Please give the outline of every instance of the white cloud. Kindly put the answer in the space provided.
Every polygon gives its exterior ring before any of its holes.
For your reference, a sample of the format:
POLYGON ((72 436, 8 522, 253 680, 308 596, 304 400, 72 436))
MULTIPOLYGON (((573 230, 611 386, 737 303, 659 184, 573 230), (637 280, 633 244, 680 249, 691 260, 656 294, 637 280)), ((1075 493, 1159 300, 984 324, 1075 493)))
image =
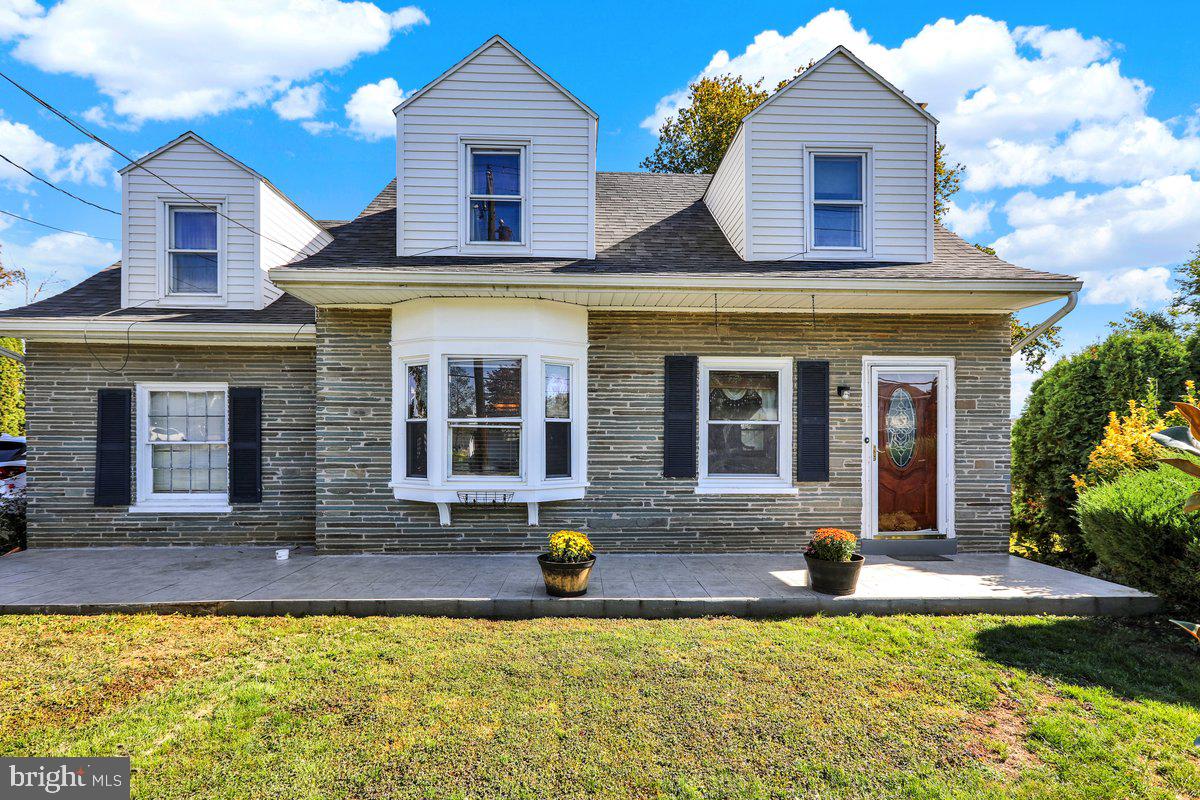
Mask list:
MULTIPOLYGON (((25 270, 35 288, 43 280, 49 279, 53 285, 47 287, 51 294, 76 283, 97 270, 113 263, 119 258, 119 252, 114 243, 66 233, 53 233, 23 244, 0 239, 0 257, 7 269, 19 268, 25 270)), ((24 287, 14 286, 0 291, 0 307, 13 307, 25 304, 24 287)))
POLYGON ((307 132, 313 135, 323 135, 339 130, 338 124, 333 122, 326 122, 309 120, 301 123, 301 127, 307 132))
MULTIPOLYGON (((53 181, 69 181, 103 186, 110 183, 113 175, 112 152, 95 142, 81 143, 68 147, 62 147, 42 138, 37 132, 23 123, 0 119, 0 152, 22 166, 53 181)), ((4 162, 0 162, 0 184, 20 190, 28 189, 34 181, 26 174, 4 162)))
POLYGON ((388 13, 372 3, 331 0, 177 0, 171 3, 148 3, 143 0, 64 0, 46 9, 24 0, 0 13, 0 38, 16 41, 12 55, 47 72, 76 75, 93 80, 101 92, 111 99, 114 113, 133 121, 183 119, 266 103, 295 83, 325 71, 341 68, 362 55, 384 49, 395 33, 429 21, 421 9, 410 6, 388 13))
POLYGON ((323 107, 323 84, 316 83, 305 86, 295 86, 291 88, 272 104, 272 108, 281 119, 288 120, 312 119, 323 107))
POLYGON ((376 140, 395 135, 396 121, 393 109, 403 100, 405 95, 394 78, 389 77, 374 83, 364 85, 358 88, 345 105, 345 111, 351 132, 367 140, 376 140))
MULTIPOLYGON (((875 42, 864 28, 855 28, 847 12, 830 8, 788 34, 763 31, 738 56, 719 50, 698 75, 735 74, 773 86, 800 66, 843 44, 915 100, 928 102, 931 113, 940 118, 939 135, 953 158, 968 166, 963 188, 974 191, 1022 185, 1041 185, 1055 179, 1111 184, 1200 170, 1200 137, 1192 124, 1160 120, 1146 114, 1151 89, 1139 79, 1125 75, 1110 43, 1067 29, 1016 26, 975 14, 960 20, 938 19, 892 49, 875 42)), ((687 96, 681 89, 662 98, 643 126, 653 131, 687 96)))
POLYGON ((1128 305, 1133 308, 1142 308, 1167 302, 1172 298, 1172 292, 1168 285, 1172 273, 1167 267, 1152 267, 1144 269, 1130 269, 1108 275, 1086 271, 1080 274, 1085 283, 1085 301, 1092 304, 1128 305))
POLYGON ((1200 225, 1200 180, 1187 175, 1175 175, 1081 196, 1072 190, 1053 197, 1039 197, 1030 192, 1017 193, 1005 205, 1006 220, 1014 230, 992 243, 1002 258, 1025 267, 1053 270, 1087 269, 1096 272, 1178 263, 1196 242, 1200 225))
POLYGON ((947 204, 947 209, 943 221, 946 226, 956 233, 965 238, 970 239, 991 230, 990 214, 994 207, 994 201, 975 202, 964 208, 952 201, 947 204))

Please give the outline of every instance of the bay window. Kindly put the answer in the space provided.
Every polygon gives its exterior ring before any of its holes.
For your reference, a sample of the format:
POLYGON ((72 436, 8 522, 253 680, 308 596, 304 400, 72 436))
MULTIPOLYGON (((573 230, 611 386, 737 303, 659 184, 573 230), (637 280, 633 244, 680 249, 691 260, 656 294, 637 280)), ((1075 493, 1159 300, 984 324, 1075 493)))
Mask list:
POLYGON ((791 493, 791 409, 792 367, 790 359, 747 358, 741 359, 710 358, 700 361, 700 447, 701 469, 697 492, 791 493))
POLYGON ((449 524, 452 504, 527 504, 530 524, 536 524, 539 503, 581 498, 586 488, 586 308, 556 302, 505 298, 430 298, 399 303, 393 310, 393 476, 391 484, 396 499, 436 503, 442 523, 449 524))

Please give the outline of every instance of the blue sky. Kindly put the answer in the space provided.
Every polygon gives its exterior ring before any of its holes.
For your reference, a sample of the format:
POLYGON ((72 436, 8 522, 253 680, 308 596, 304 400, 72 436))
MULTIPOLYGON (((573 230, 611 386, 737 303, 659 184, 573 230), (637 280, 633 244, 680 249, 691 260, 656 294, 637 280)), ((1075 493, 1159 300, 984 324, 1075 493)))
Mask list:
MULTIPOLYGON (((680 92, 696 75, 734 72, 770 83, 843 43, 941 118, 940 136, 970 171, 949 223, 971 241, 992 243, 1015 264, 1084 275, 1082 305, 1064 324, 1068 351, 1094 340, 1131 307, 1161 308, 1172 287, 1171 271, 1200 239, 1200 73, 1195 67, 1200 11, 1194 3, 1156 3, 1153 15, 1137 4, 1020 2, 795 4, 740 2, 732 15, 728 3, 656 4, 509 3, 483 14, 478 4, 343 3, 336 0, 262 0, 254 4, 216 0, 179 0, 173 3, 0 0, 0 66, 130 154, 145 153, 190 127, 260 171, 318 219, 355 215, 395 172, 389 108, 496 32, 503 35, 600 114, 599 169, 632 170, 654 146, 653 128, 674 106, 680 92)), ((0 84, 0 153, 98 204, 118 207, 117 158, 86 141, 8 86, 0 84)), ((118 257, 118 243, 60 234, 12 221, 0 221, 4 263, 27 268, 38 282, 53 272, 61 289, 118 257)), ((0 164, 0 208, 60 227, 116 239, 119 219, 68 199, 0 164)), ((1014 369, 1014 403, 1020 404, 1033 377, 1014 369)), ((0 299, 5 306, 23 303, 21 290, 8 290, 0 299)))

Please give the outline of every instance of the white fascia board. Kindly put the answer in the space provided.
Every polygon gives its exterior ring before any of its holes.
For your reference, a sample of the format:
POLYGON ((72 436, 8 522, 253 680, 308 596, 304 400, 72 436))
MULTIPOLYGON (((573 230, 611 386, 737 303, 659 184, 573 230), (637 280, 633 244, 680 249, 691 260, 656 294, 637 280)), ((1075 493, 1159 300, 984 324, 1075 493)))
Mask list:
POLYGON ((313 346, 315 339, 314 323, 294 324, 229 323, 221 324, 189 323, 170 323, 146 321, 42 318, 0 320, 0 329, 5 335, 36 341, 104 343, 133 341, 140 343, 193 344, 313 346))
POLYGON ((719 289, 788 292, 816 290, 820 291, 965 292, 1010 292, 1064 293, 1081 290, 1083 284, 1077 279, 1051 280, 985 280, 833 278, 713 276, 621 275, 573 275, 563 278, 534 275, 456 272, 400 272, 384 270, 337 269, 331 270, 279 267, 270 270, 270 279, 282 287, 311 285, 366 286, 412 286, 511 287, 577 290, 582 288, 607 290, 622 288, 674 289, 692 291, 719 289))

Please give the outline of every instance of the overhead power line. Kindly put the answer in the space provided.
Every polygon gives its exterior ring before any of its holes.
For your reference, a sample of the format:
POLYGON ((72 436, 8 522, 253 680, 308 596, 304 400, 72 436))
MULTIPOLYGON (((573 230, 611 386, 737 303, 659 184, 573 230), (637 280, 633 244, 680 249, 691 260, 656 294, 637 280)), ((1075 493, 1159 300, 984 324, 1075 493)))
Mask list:
POLYGON ((120 212, 106 207, 80 197, 48 180, 34 173, 25 167, 13 161, 6 156, 0 153, 0 159, 33 178, 38 181, 80 202, 100 210, 119 216, 120 212))
POLYGON ((115 238, 94 236, 90 234, 60 228, 44 223, 1 209, 0 213, 31 224, 56 231, 87 238, 114 242, 119 240, 115 238))
MULTIPOLYGON (((18 82, 1 70, 0 76, 39 105, 61 119, 84 136, 110 150, 130 164, 136 164, 135 160, 102 138, 95 134, 18 82)), ((138 168, 165 184, 201 207, 213 212, 227 221, 240 227, 253 235, 282 247, 290 249, 292 247, 268 236, 227 215, 218 208, 195 197, 170 181, 156 173, 144 165, 138 165, 138 168)))

